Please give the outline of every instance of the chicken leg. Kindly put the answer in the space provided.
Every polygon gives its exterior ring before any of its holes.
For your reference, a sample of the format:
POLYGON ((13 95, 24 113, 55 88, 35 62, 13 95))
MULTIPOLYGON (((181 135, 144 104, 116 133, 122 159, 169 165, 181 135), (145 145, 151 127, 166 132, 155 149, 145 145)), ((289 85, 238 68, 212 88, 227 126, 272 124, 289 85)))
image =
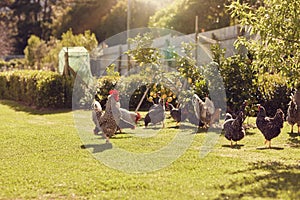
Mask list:
POLYGON ((271 140, 265 140, 265 144, 269 143, 269 148, 271 148, 271 140))

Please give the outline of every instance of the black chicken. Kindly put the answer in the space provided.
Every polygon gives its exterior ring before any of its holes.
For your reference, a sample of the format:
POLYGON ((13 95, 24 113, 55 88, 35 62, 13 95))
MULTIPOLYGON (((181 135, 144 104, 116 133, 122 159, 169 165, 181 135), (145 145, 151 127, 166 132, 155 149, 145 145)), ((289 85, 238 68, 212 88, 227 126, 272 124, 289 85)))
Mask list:
POLYGON ((176 108, 170 103, 168 103, 168 104, 170 108, 170 114, 172 118, 176 121, 176 125, 178 126, 178 124, 182 121, 184 121, 187 117, 188 112, 187 108, 183 107, 185 108, 176 108))
POLYGON ((225 119, 225 123, 224 121, 223 127, 225 134, 225 138, 231 141, 231 148, 232 146, 232 141, 235 141, 237 146, 237 141, 238 141, 244 138, 245 134, 245 131, 242 125, 243 123, 244 115, 242 111, 241 111, 234 120, 231 115, 232 114, 227 113, 225 119))
POLYGON ((256 123, 257 127, 261 132, 264 136, 266 140, 265 143, 269 142, 269 148, 271 148, 271 140, 279 135, 281 131, 281 128, 283 128, 284 118, 284 114, 282 110, 281 109, 277 109, 277 111, 274 117, 272 118, 266 116, 266 112, 264 107, 260 105, 258 105, 258 112, 256 120, 256 123))
POLYGON ((291 133, 293 133, 293 127, 296 123, 298 127, 298 133, 300 133, 300 104, 296 103, 299 102, 299 99, 294 98, 296 97, 300 98, 299 93, 300 93, 298 90, 294 96, 292 93, 291 97, 291 101, 289 102, 289 106, 287 112, 287 121, 291 126, 291 133))
POLYGON ((243 101, 243 102, 241 106, 237 112, 231 111, 227 111, 232 114, 232 118, 236 118, 239 114, 241 112, 243 112, 243 122, 244 122, 247 116, 245 113, 246 106, 248 105, 247 100, 243 101))

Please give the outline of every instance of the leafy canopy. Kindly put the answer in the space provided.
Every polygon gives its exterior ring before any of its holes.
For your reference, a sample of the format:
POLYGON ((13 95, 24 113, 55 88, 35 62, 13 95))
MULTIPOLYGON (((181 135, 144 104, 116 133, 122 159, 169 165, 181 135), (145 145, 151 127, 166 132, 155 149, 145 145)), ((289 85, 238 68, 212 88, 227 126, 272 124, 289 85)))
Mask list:
POLYGON ((299 19, 300 11, 300 1, 296 0, 265 0, 263 6, 257 7, 252 7, 245 3, 242 4, 235 0, 228 8, 231 15, 239 23, 246 26, 246 25, 251 27, 251 34, 256 34, 260 36, 249 40, 244 37, 240 37, 237 43, 237 47, 245 46, 252 55, 253 59, 253 64, 260 70, 260 74, 265 72, 274 73, 279 73, 288 78, 288 82, 292 85, 299 81, 300 69, 300 63, 299 59, 300 53, 299 47, 300 39, 300 17, 299 19))

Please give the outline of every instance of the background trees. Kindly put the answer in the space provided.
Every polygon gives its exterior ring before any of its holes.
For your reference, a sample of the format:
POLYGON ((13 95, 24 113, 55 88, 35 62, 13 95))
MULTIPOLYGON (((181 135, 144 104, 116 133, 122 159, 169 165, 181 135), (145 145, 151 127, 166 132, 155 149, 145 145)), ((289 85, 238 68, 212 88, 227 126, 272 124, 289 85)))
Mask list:
POLYGON ((149 25, 153 27, 164 27, 172 29, 187 34, 195 32, 195 16, 199 16, 199 29, 208 30, 215 29, 227 26, 230 24, 230 19, 229 15, 225 11, 225 4, 228 3, 226 0, 215 0, 211 1, 201 0, 176 0, 174 3, 167 7, 158 11, 153 17, 152 15, 149 25))
POLYGON ((287 78, 288 83, 292 86, 299 83, 300 67, 300 51, 299 47, 300 39, 300 22, 299 18, 300 10, 299 11, 300 3, 298 0, 290 0, 286 1, 274 0, 264 0, 264 6, 256 7, 252 7, 245 3, 234 2, 230 5, 229 10, 233 18, 237 20, 238 23, 251 26, 251 30, 252 34, 257 34, 261 37, 248 40, 242 36, 237 43, 237 47, 245 46, 248 50, 253 60, 253 64, 258 70, 261 77, 261 81, 263 82, 263 76, 265 73, 278 74, 287 78))
MULTIPOLYGON (((84 31, 89 30, 96 34, 96 38, 100 42, 118 33, 125 31, 127 27, 127 22, 128 0, 37 0, 3 0, 0 3, 1 22, 4 15, 6 19, 5 26, 10 32, 6 31, 15 43, 8 45, 14 47, 14 54, 22 54, 27 44, 29 37, 33 34, 46 41, 50 41, 51 36, 60 39, 63 33, 67 32, 71 28, 74 34, 84 33, 84 31)), ((199 16, 199 27, 208 30, 229 25, 229 18, 225 11, 224 5, 225 0, 218 1, 190 0, 131 0, 130 9, 131 16, 130 23, 130 28, 147 27, 150 19, 150 26, 159 27, 171 28, 183 33, 192 33, 194 29, 195 14, 199 16)), ((3 34, 0 37, 5 38, 3 34)))

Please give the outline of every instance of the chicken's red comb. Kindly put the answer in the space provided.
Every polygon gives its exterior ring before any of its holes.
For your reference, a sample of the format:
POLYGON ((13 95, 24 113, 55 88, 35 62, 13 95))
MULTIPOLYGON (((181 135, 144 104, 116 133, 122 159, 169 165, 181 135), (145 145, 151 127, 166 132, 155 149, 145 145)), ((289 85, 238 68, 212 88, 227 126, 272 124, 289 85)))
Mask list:
POLYGON ((258 108, 259 111, 261 107, 261 105, 259 104, 257 104, 258 108))
POLYGON ((140 113, 137 112, 136 114, 135 123, 137 123, 141 118, 141 117, 140 113))
POLYGON ((109 93, 111 95, 118 95, 120 93, 116 90, 110 90, 109 93))

